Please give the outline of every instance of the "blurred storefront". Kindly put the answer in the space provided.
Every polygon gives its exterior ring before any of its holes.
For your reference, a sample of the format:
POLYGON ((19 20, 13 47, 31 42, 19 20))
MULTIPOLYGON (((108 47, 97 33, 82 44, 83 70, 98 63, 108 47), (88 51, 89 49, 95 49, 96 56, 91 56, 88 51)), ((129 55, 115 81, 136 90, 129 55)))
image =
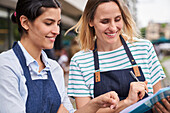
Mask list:
MULTIPOLYGON (((76 36, 73 31, 66 36, 64 36, 65 31, 71 27, 76 24, 80 17, 87 1, 88 0, 58 0, 61 4, 62 13, 61 18, 62 16, 61 28, 61 32, 59 36, 57 37, 55 42, 54 49, 60 49, 65 45, 68 47, 70 47, 71 41, 76 36)), ((17 25, 12 23, 10 20, 11 13, 12 14, 15 10, 15 8, 17 0, 0 0, 0 53, 3 51, 10 49, 14 41, 15 41, 19 40, 19 36, 20 37, 17 29, 17 25)), ((136 15, 136 4, 137 0, 124 0, 128 5, 131 10, 132 15, 135 15, 136 15)), ((135 17, 134 18, 136 21, 135 17)))
POLYGON ((11 47, 11 43, 13 38, 13 34, 12 31, 13 33, 12 25, 10 21, 10 15, 13 10, 12 9, 0 6, 0 52, 4 51, 5 50, 6 50, 11 47))
MULTIPOLYGON (((20 37, 17 29, 17 25, 12 23, 10 19, 11 14, 15 11, 15 8, 17 0, 0 0, 0 53, 3 51, 10 49, 14 41, 15 41, 19 40, 19 36, 20 37)), ((88 0, 59 0, 62 6, 62 17, 61 32, 59 36, 58 36, 56 41, 55 46, 56 49, 60 49, 62 45, 62 38, 65 31, 69 28, 76 24, 76 23, 80 17, 82 13, 84 6, 87 1, 88 0)))

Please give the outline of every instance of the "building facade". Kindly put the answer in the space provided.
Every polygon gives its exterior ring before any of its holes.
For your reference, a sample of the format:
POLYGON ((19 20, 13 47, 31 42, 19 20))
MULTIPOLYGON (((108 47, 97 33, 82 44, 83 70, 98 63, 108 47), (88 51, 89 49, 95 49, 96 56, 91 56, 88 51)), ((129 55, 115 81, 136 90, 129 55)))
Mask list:
MULTIPOLYGON (((19 36, 20 37, 17 29, 17 25, 12 23, 10 19, 11 14, 15 11, 15 7, 17 2, 17 0, 0 0, 0 54, 3 51, 10 49, 14 41, 15 41, 19 40, 19 36)), ((82 13, 83 9, 82 8, 85 3, 87 0, 67 0, 59 0, 62 6, 62 13, 61 18, 62 16, 61 32, 65 31, 66 30, 76 24, 77 21, 82 13), (76 3, 76 5, 72 5, 76 3), (77 5, 78 4, 80 5, 77 5)), ((58 39, 57 37, 57 45, 61 45, 61 36, 62 38, 61 34, 58 39)))
POLYGON ((157 40, 161 37, 165 37, 166 39, 170 39, 170 23, 155 23, 151 21, 152 22, 149 22, 148 26, 146 28, 146 38, 149 40, 157 40))
MULTIPOLYGON (((15 41, 19 40, 20 36, 17 29, 17 25, 12 23, 10 19, 11 14, 15 11, 15 7, 17 2, 17 0, 0 0, 0 53, 3 51, 10 49, 14 41, 15 41)), ((62 16, 61 29, 61 35, 58 36, 56 42, 54 46, 57 46, 57 48, 61 48, 59 47, 62 46, 63 35, 66 30, 76 24, 82 13, 86 4, 87 0, 59 0, 59 1, 61 4, 62 13, 61 18, 62 16)), ((135 21, 136 19, 136 4, 137 0, 124 0, 127 4, 129 7, 132 14, 134 18, 135 21)))
POLYGON ((168 24, 167 24, 164 30, 164 34, 166 38, 170 40, 170 23, 168 24))

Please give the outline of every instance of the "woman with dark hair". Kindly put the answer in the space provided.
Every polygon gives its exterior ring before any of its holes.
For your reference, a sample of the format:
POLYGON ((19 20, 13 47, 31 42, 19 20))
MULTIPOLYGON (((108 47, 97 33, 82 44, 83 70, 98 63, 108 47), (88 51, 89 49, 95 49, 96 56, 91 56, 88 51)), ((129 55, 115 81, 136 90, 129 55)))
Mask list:
MULTIPOLYGON (((100 109, 97 113, 109 113, 118 112, 127 107, 146 97, 155 93, 161 88, 161 80, 165 78, 165 75, 162 68, 156 55, 152 44, 150 41, 143 39, 139 39, 140 35, 138 34, 138 30, 126 4, 121 0, 88 0, 81 18, 76 25, 72 27, 69 31, 75 28, 78 34, 78 40, 82 49, 71 58, 70 67, 68 87, 68 95, 75 98, 76 102, 76 105, 78 109, 83 106, 93 98, 105 93, 109 91, 114 91, 118 94, 120 101, 116 110, 113 110, 105 108, 100 109), (135 75, 139 80, 141 82, 138 82, 133 78, 131 74, 135 75), (144 92, 147 90, 148 94, 144 92)), ((156 108, 163 111, 168 109, 161 109, 160 106, 156 108)), ((165 107, 168 108, 170 105, 165 107)), ((147 112, 152 112, 151 110, 147 112)))
MULTIPOLYGON (((57 113, 74 112, 74 110, 65 91, 64 81, 63 74, 63 70, 56 61, 48 58, 43 49, 49 49, 53 48, 54 42, 57 35, 59 35, 60 26, 61 18, 61 10, 60 5, 57 0, 18 0, 16 8, 16 12, 12 16, 12 21, 18 24, 18 29, 21 35, 20 41, 14 43, 13 48, 7 51, 0 54, 0 113, 57 113)), ((108 107, 115 108, 119 100, 115 92, 110 92, 94 99, 90 102, 84 108, 75 112, 94 113, 101 107, 108 107)))

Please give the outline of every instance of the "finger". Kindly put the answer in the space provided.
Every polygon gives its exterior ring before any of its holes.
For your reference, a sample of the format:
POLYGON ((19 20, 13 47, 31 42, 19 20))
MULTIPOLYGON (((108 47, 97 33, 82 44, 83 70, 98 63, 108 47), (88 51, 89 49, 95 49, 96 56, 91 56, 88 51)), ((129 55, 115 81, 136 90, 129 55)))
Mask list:
POLYGON ((105 104, 103 105, 104 109, 105 107, 109 107, 109 105, 105 104))
POLYGON ((113 98, 118 98, 118 94, 114 91, 110 91, 109 94, 110 92, 110 97, 113 98))
POLYGON ((110 98, 114 99, 117 103, 119 102, 119 98, 117 93, 114 91, 112 91, 110 97, 110 98))
POLYGON ((102 106, 103 108, 110 107, 110 109, 115 109, 117 107, 115 105, 105 104, 102 106))
POLYGON ((139 95, 138 95, 141 100, 145 95, 145 85, 143 84, 141 84, 141 88, 139 89, 140 91, 139 95))
POLYGON ((147 85, 143 82, 131 82, 130 84, 130 88, 129 93, 127 99, 129 101, 126 101, 132 104, 138 101, 138 100, 143 98, 145 91, 144 84, 147 85))
POLYGON ((153 113, 162 113, 160 109, 158 108, 156 104, 154 105, 154 109, 153 113))
POLYGON ((158 102, 157 101, 156 106, 160 111, 164 113, 168 113, 169 112, 165 109, 163 105, 158 102))
POLYGON ((141 99, 145 96, 145 92, 143 91, 141 91, 138 96, 139 96, 139 99, 141 99))
POLYGON ((145 90, 146 88, 147 93, 148 91, 148 86, 147 88, 148 81, 144 81, 144 82, 146 85, 145 90))
POLYGON ((114 91, 110 91, 112 92, 109 92, 110 96, 110 100, 108 101, 110 105, 111 110, 112 109, 115 109, 118 104, 119 100, 118 94, 114 91))
POLYGON ((153 105, 152 110, 153 113, 157 113, 156 110, 155 105, 154 107, 153 105))
POLYGON ((148 82, 148 81, 144 81, 144 82, 147 86, 148 82))
POLYGON ((116 106, 112 105, 111 104, 110 109, 116 109, 116 106))
POLYGON ((162 98, 162 101, 168 111, 170 111, 170 102, 169 104, 168 100, 165 99, 165 97, 163 100, 162 98))
POLYGON ((169 103, 170 101, 170 96, 167 96, 167 99, 169 103))
POLYGON ((118 103, 114 102, 116 100, 109 98, 110 99, 106 98, 105 99, 103 102, 105 103, 102 105, 103 108, 108 107, 112 108, 110 109, 116 108, 117 104, 118 103))
POLYGON ((104 106, 108 106, 107 107, 111 105, 117 105, 118 102, 115 100, 115 96, 111 95, 114 93, 110 92, 108 93, 106 93, 102 100, 103 100, 103 103, 107 105, 104 106))

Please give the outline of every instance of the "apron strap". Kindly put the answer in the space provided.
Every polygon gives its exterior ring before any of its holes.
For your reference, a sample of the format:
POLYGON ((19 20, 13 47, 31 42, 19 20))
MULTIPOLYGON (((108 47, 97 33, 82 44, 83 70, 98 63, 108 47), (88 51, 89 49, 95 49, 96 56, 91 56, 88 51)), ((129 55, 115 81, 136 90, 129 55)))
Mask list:
POLYGON ((35 80, 35 81, 31 79, 31 77, 29 69, 27 65, 26 64, 26 60, 24 55, 18 43, 16 42, 15 42, 12 48, 17 57, 18 58, 23 70, 25 78, 26 78, 26 83, 28 91, 28 95, 26 103, 26 112, 34 113, 33 112, 33 111, 37 113, 50 113, 48 112, 52 113, 57 112, 60 106, 61 102, 61 98, 57 88, 52 78, 51 73, 52 72, 48 71, 47 70, 48 80, 35 80), (37 112, 35 111, 40 110, 37 112))
MULTIPOLYGON (((124 48, 129 59, 132 65, 136 65, 137 64, 134 58, 133 57, 133 56, 130 51, 123 37, 120 35, 120 38, 124 48)), ((95 70, 98 71, 99 69, 99 62, 98 58, 97 45, 97 38, 95 41, 95 46, 93 51, 94 59, 95 70)))
POLYGON ((129 59, 132 65, 136 65, 135 59, 133 57, 124 39, 120 34, 120 38, 126 52, 128 57, 129 57, 129 59))
POLYGON ((27 75, 29 74, 29 72, 28 68, 26 64, 26 60, 24 55, 20 47, 17 42, 14 42, 13 47, 12 47, 14 52, 19 60, 20 63, 23 69, 24 74, 27 79, 27 80, 31 81, 31 77, 27 75))
POLYGON ((95 47, 93 51, 94 59, 94 63, 96 72, 98 69, 99 71, 99 62, 97 48, 97 38, 95 41, 95 47))
POLYGON ((14 51, 14 52, 19 60, 20 63, 22 67, 25 67, 26 63, 26 60, 24 54, 23 56, 23 52, 22 52, 20 47, 17 42, 14 42, 13 47, 12 47, 14 51), (21 60, 20 61, 20 59, 21 59, 21 60))

